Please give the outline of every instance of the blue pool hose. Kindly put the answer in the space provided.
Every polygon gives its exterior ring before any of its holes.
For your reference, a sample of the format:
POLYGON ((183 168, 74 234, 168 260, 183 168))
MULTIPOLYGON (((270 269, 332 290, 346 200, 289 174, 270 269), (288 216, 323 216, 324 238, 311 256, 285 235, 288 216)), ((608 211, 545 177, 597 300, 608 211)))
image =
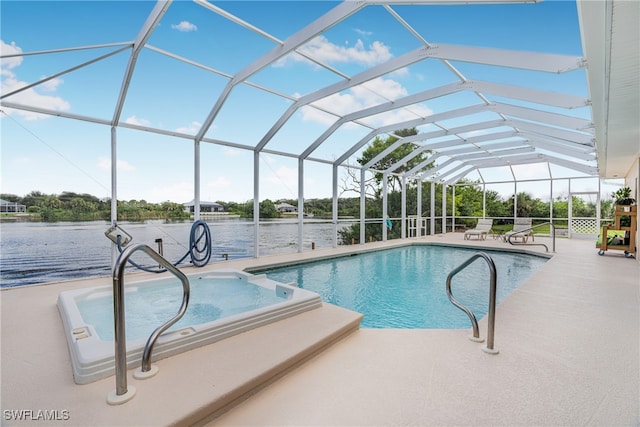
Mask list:
MULTIPOLYGON (((176 266, 180 264, 190 255, 192 265, 198 267, 202 267, 208 264, 210 260, 212 252, 211 247, 211 233, 208 225, 204 220, 199 220, 194 222, 191 228, 189 249, 182 258, 172 265, 176 266), (200 244, 204 237, 203 245, 200 244), (203 230, 198 234, 199 229, 203 230)), ((135 267, 141 270, 154 273, 164 273, 167 269, 160 269, 142 266, 129 259, 128 262, 135 267)), ((122 253, 123 251, 121 244, 121 236, 117 235, 117 244, 119 252, 122 253)))

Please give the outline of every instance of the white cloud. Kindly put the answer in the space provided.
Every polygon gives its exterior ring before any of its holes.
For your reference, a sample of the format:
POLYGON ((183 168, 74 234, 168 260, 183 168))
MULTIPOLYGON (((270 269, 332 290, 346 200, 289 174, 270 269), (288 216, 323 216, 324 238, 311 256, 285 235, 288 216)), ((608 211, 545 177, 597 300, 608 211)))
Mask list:
MULTIPOLYGON (((318 101, 314 104, 327 110, 342 115, 357 111, 392 100, 407 96, 407 90, 397 81, 380 77, 353 88, 346 92, 334 94, 318 101)), ((375 126, 380 126, 401 121, 409 120, 430 115, 433 111, 422 105, 414 105, 406 109, 395 110, 373 116, 363 120, 375 126)), ((301 110, 303 120, 329 125, 335 122, 336 118, 316 109, 304 106, 301 110)))
MULTIPOLYGON (((313 104, 338 114, 343 115, 363 108, 362 102, 355 97, 352 93, 344 93, 346 94, 337 93, 313 103, 313 104)), ((328 127, 338 119, 336 116, 327 114, 320 110, 309 106, 305 106, 300 109, 303 121, 319 123, 328 127)))
POLYGON ((367 37, 372 35, 373 33, 374 32, 363 30, 358 28, 354 28, 354 32, 363 36, 367 36, 367 37))
MULTIPOLYGON (((32 105, 47 109, 58 111, 68 111, 71 105, 61 97, 45 95, 37 92, 37 87, 33 87, 12 95, 5 99, 18 103, 26 105, 32 105)), ((5 94, 12 92, 25 87, 27 83, 18 80, 15 74, 7 70, 3 70, 2 75, 1 92, 5 94)), ((49 116, 25 111, 7 109, 20 115, 29 120, 34 120, 48 117, 49 116)), ((58 81, 55 86, 48 85, 44 86, 48 89, 55 88, 60 82, 58 81)))
POLYGON ((58 78, 54 78, 45 82, 37 87, 41 88, 46 91, 51 92, 55 92, 58 88, 63 82, 64 81, 58 78))
POLYGON ((356 86, 351 89, 354 94, 359 98, 365 100, 365 104, 372 105, 377 104, 386 100, 394 100, 407 95, 407 90, 398 82, 394 80, 381 77, 369 81, 361 85, 356 86))
POLYGON ((416 119, 420 117, 426 117, 432 114, 432 110, 425 106, 420 104, 416 104, 402 109, 394 110, 366 118, 366 119, 361 120, 373 126, 384 126, 403 122, 416 119))
MULTIPOLYGON (((10 44, 5 43, 3 40, 0 40, 0 55, 4 56, 8 55, 17 54, 22 54, 22 49, 13 42, 10 44)), ((23 60, 23 56, 18 56, 14 57, 2 58, 2 69, 12 69, 17 67, 21 64, 23 60)))
POLYGON ((348 94, 335 94, 318 101, 317 104, 331 110, 343 114, 347 114, 351 112, 366 108, 403 97, 407 95, 407 91, 401 84, 394 80, 379 77, 357 86, 350 88, 348 94), (338 106, 338 110, 334 109, 338 106))
POLYGON ((203 124, 197 121, 192 121, 188 126, 180 127, 176 129, 176 132, 194 135, 199 131, 203 124))
MULTIPOLYGON (((117 167, 118 171, 133 171, 137 169, 134 166, 128 162, 123 160, 117 160, 117 167)), ((111 170, 111 159, 106 157, 100 157, 97 164, 98 168, 104 170, 111 170)))
MULTIPOLYGON (((49 81, 37 86, 29 88, 8 97, 6 100, 26 105, 32 105, 51 110, 58 111, 66 111, 70 109, 70 104, 65 100, 58 96, 44 95, 37 91, 42 90, 54 92, 63 81, 59 79, 53 79, 49 81)), ((0 74, 2 78, 0 89, 0 93, 7 94, 25 87, 30 83, 19 80, 14 70, 20 66, 23 61, 23 57, 13 57, 9 58, 4 58, 1 62, 1 70, 0 74)), ((23 117, 27 120, 35 120, 50 117, 46 115, 25 111, 5 108, 2 110, 9 114, 17 114, 23 117)), ((18 54, 22 53, 22 49, 13 42, 9 45, 0 39, 0 54, 5 55, 18 54)))
MULTIPOLYGON (((392 56, 389 48, 380 41, 375 41, 366 48, 362 41, 358 39, 353 47, 341 46, 331 43, 325 36, 318 36, 310 41, 306 44, 300 47, 300 51, 322 62, 331 63, 356 63, 369 66, 375 65, 389 60, 392 56)), ((291 53, 273 65, 276 66, 284 66, 288 61, 301 62, 309 62, 307 59, 296 53, 291 53)))
POLYGON ((129 117, 125 120, 125 123, 130 124, 142 126, 148 126, 152 123, 150 121, 145 119, 139 118, 134 115, 129 117))
POLYGON ((197 31, 197 26, 194 24, 187 21, 182 21, 178 24, 173 24, 172 23, 171 28, 177 30, 181 32, 190 32, 197 31))

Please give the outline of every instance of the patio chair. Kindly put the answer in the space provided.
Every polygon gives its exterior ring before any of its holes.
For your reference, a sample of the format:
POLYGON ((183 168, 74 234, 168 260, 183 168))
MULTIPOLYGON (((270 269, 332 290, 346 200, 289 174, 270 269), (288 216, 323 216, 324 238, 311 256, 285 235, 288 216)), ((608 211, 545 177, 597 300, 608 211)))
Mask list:
POLYGON ((487 235, 491 231, 493 220, 491 219, 479 219, 477 224, 474 229, 466 230, 464 234, 464 239, 469 240, 472 236, 476 236, 480 240, 485 240, 487 235))
POLYGON ((526 243, 530 235, 533 241, 534 239, 533 231, 531 230, 532 224, 532 218, 515 218, 513 229, 505 234, 504 238, 506 243, 511 235, 512 241, 517 241, 517 239, 521 239, 522 243, 526 243))

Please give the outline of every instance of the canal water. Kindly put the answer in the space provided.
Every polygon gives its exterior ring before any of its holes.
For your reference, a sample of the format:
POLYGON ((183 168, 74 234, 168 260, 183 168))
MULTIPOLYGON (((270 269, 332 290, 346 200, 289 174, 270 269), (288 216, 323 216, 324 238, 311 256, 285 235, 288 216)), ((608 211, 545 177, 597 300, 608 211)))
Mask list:
MULTIPOLYGON (((46 283, 79 278, 111 275, 111 241, 104 235, 110 224, 102 221, 85 222, 36 223, 32 222, 4 222, 0 224, 0 287, 7 287, 46 283)), ((177 262, 189 249, 191 222, 167 222, 158 220, 141 222, 122 222, 118 225, 133 237, 132 244, 144 243, 157 250, 156 239, 162 239, 163 254, 170 262, 177 262)), ((252 257, 254 253, 254 225, 252 220, 231 219, 207 220, 212 235, 212 253, 211 262, 223 261, 227 255, 229 259, 252 257)), ((260 222, 259 255, 298 252, 298 225, 296 219, 280 219, 260 222)), ((304 222, 303 250, 310 250, 313 243, 317 249, 331 247, 333 243, 333 226, 329 221, 309 219, 304 222)), ((136 253, 131 259, 143 265, 152 265, 152 261, 142 253, 136 253)))

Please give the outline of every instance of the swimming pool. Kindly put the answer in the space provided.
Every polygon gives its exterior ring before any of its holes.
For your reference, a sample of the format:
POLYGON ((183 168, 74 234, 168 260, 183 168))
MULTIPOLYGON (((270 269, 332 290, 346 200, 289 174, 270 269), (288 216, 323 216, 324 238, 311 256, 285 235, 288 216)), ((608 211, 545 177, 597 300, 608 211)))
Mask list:
MULTIPOLYGON (((159 337, 153 352, 153 360, 161 359, 226 338, 251 329, 313 309, 320 307, 322 302, 318 294, 269 279, 264 275, 256 275, 234 270, 224 270, 189 277, 191 290, 190 303, 182 319, 159 337)), ((113 296, 111 286, 60 292, 58 299, 58 306, 64 326, 73 366, 74 381, 80 385, 113 375, 115 371, 114 356, 113 296)), ((156 328, 174 316, 182 302, 182 283, 175 278, 159 279, 126 283, 125 290, 125 308, 127 343, 127 368, 139 366, 147 338, 156 328)))
MULTIPOLYGON (((470 321, 466 314, 451 304, 446 294, 446 278, 449 273, 479 250, 436 245, 416 245, 357 254, 349 256, 261 271, 273 280, 297 283, 298 287, 321 294, 323 301, 359 312, 365 315, 360 326, 366 328, 400 328, 453 329, 470 327, 470 321)), ((496 264, 497 278, 497 304, 501 302, 521 283, 546 262, 548 258, 512 252, 487 251, 496 264)), ((489 301, 489 270, 487 264, 480 260, 473 263, 453 278, 452 289, 456 299, 473 311, 478 319, 486 315, 489 301)))

